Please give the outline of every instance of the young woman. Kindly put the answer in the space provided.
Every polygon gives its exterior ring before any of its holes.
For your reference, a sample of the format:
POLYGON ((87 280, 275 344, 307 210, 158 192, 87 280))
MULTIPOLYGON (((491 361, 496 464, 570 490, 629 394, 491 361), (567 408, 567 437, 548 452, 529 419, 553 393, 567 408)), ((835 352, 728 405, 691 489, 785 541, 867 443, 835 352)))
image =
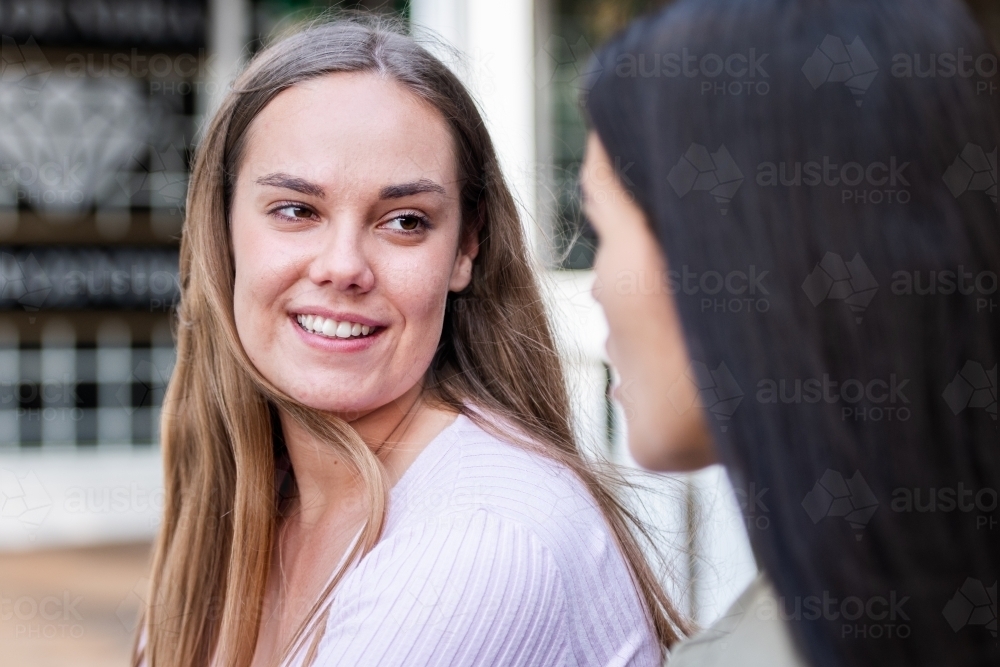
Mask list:
POLYGON ((474 102, 452 72, 407 37, 384 25, 352 21, 317 25, 267 48, 248 65, 206 130, 193 167, 181 253, 182 296, 177 323, 177 361, 162 416, 167 511, 155 550, 151 591, 134 662, 152 667, 310 665, 656 665, 683 627, 639 549, 632 519, 603 476, 581 459, 571 432, 564 379, 512 199, 474 102))
POLYGON ((1000 255, 996 192, 996 149, 1000 136, 997 58, 961 2, 944 0, 682 0, 626 29, 601 52, 586 104, 593 129, 581 178, 585 211, 598 235, 596 296, 610 320, 609 354, 620 375, 632 453, 647 467, 686 471, 719 460, 759 521, 748 521, 751 543, 764 574, 711 631, 680 645, 670 659, 676 667, 711 665, 998 665, 996 630, 1000 456, 996 429, 997 283, 1000 255))

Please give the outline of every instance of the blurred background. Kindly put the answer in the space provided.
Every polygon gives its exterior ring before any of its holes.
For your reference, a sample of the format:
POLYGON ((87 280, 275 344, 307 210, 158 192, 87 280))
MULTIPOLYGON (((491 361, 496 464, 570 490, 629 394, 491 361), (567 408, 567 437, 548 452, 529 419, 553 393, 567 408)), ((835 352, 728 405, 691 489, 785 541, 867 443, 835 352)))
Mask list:
MULTIPOLYGON (((201 126, 242 64, 278 31, 333 7, 398 15, 460 74, 481 105, 520 205, 568 362, 579 432, 589 453, 635 467, 624 446, 624 417, 608 396, 613 373, 605 360, 606 323, 590 295, 593 242, 581 219, 576 181, 586 135, 578 101, 593 49, 633 18, 667 3, 663 0, 439 0, 328 2, 301 0, 0 0, 0 515, 0 664, 38 666, 126 664, 139 606, 144 596, 150 547, 163 505, 158 443, 158 408, 174 362, 169 320, 178 296, 177 257, 188 171, 201 126)), ((719 468, 693 474, 651 477, 633 500, 658 531, 666 581, 680 606, 704 624, 714 620, 756 572, 743 530, 746 521, 767 528, 767 489, 733 491, 719 468)), ((1000 5, 994 0, 968 0, 985 27, 1000 43, 1000 5)), ((712 417, 725 420, 740 400, 712 417)))

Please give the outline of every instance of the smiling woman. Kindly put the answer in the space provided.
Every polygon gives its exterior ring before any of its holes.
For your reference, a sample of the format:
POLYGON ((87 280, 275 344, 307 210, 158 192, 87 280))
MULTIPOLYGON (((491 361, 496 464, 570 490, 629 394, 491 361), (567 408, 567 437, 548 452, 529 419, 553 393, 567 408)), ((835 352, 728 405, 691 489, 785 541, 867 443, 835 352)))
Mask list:
MULTIPOLYGON (((279 93, 252 122, 233 193, 231 230, 236 266, 234 305, 236 324, 245 351, 262 374, 301 403, 355 421, 352 416, 392 402, 420 381, 434 356, 441 333, 447 294, 467 288, 478 246, 469 235, 460 248, 461 210, 454 142, 443 115, 393 79, 361 72, 329 74, 303 82, 279 93)), ((396 424, 397 414, 385 423, 396 424)))
POLYGON ((154 560, 151 591, 133 664, 183 667, 195 665, 655 665, 685 629, 640 549, 641 526, 617 498, 614 476, 583 461, 571 431, 565 382, 513 201, 474 102, 451 71, 391 25, 353 21, 317 24, 264 50, 239 78, 205 133, 193 169, 181 253, 182 298, 178 314, 178 359, 163 410, 166 510, 154 560))

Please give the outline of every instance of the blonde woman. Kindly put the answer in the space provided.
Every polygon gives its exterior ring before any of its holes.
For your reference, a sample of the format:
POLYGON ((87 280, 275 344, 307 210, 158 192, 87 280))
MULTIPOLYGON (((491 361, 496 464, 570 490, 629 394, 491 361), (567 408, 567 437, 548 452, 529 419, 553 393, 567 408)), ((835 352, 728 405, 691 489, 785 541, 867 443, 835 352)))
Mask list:
POLYGON ((454 74, 410 39, 385 25, 354 21, 319 24, 267 48, 250 63, 206 130, 192 173, 181 255, 182 296, 177 325, 178 360, 165 403, 162 427, 167 499, 163 527, 156 544, 150 598, 133 662, 151 667, 316 665, 657 665, 684 628, 635 541, 635 522, 601 475, 582 460, 572 436, 563 375, 526 251, 516 210, 477 108, 454 74))

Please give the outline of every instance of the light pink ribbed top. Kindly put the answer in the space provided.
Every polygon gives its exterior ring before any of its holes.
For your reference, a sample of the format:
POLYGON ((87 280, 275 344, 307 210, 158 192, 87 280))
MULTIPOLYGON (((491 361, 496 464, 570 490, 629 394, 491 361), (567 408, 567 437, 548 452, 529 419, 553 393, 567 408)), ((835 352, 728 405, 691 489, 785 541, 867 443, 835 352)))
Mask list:
MULTIPOLYGON (((334 591, 330 612, 314 665, 335 667, 659 667, 662 662, 656 639, 622 557, 600 511, 583 484, 561 465, 492 436, 462 415, 428 444, 392 490, 384 534, 373 550, 352 567, 334 591)), ((286 662, 289 667, 301 667, 303 650, 286 662)))
MULTIPOLYGON (((658 666, 663 662, 650 623, 617 545, 598 508, 582 483, 563 467, 487 433, 467 417, 461 415, 425 448, 392 490, 385 532, 373 550, 351 568, 337 587, 314 665, 320 666, 437 667, 658 666)), ((304 649, 285 664, 300 667, 304 649)))

